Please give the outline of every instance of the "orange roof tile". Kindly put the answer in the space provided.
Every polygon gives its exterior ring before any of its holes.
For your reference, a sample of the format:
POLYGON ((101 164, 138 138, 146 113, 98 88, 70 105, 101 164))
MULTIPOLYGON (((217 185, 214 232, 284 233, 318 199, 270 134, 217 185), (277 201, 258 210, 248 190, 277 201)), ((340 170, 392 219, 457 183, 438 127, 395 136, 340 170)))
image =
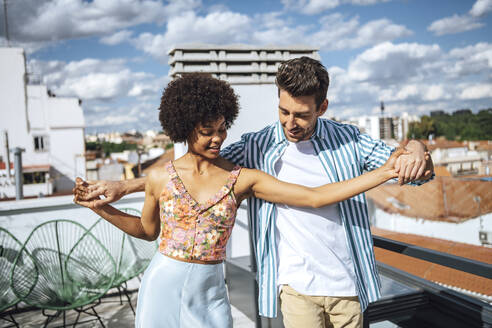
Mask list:
POLYGON ((492 181, 470 180, 461 179, 450 177, 442 177, 438 176, 433 180, 419 187, 407 186, 400 186, 396 184, 388 184, 382 185, 371 190, 366 193, 369 198, 380 208, 389 213, 397 213, 409 217, 413 217, 439 221, 456 222, 462 222, 475 217, 492 212, 492 181))
POLYGON ((446 176, 451 177, 452 175, 447 169, 445 166, 434 166, 434 172, 436 176, 446 176))
MULTIPOLYGON (((492 295, 492 280, 418 259, 376 247, 375 252, 376 259, 381 262, 430 281, 438 282, 447 285, 457 287, 486 295, 492 295)), ((490 264, 492 264, 492 248, 465 244, 456 242, 416 235, 399 233, 385 230, 373 227, 371 232, 375 235, 442 252, 490 264)))
MULTIPOLYGON (((6 162, 2 162, 4 161, 0 162, 0 169, 5 170, 7 165, 6 166, 6 162)), ((14 167, 14 165, 11 161, 10 166, 11 169, 15 168, 14 167)))
POLYGON ((438 138, 431 141, 427 140, 421 140, 427 147, 431 151, 435 149, 441 148, 456 148, 467 147, 467 145, 463 142, 451 140, 442 139, 438 138))

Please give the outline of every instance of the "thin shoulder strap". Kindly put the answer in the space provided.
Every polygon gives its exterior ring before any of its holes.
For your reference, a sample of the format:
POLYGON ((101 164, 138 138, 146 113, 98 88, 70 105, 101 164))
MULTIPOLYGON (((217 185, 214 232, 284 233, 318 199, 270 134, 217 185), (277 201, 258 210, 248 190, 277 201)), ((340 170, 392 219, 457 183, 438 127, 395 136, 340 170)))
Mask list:
POLYGON ((173 161, 168 161, 165 166, 167 171, 169 175, 172 180, 176 180, 178 177, 177 173, 172 162, 173 161))
POLYGON ((241 166, 235 166, 231 172, 226 186, 228 189, 232 189, 232 188, 236 182, 242 168, 241 166))

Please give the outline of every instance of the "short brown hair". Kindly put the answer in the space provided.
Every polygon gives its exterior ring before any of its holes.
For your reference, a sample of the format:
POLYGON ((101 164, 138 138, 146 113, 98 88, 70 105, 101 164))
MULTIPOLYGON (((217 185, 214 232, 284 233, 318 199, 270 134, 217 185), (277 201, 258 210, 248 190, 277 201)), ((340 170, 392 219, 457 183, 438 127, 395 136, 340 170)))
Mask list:
POLYGON ((281 90, 287 91, 292 97, 307 96, 314 95, 316 104, 318 108, 326 98, 327 92, 329 85, 329 76, 325 67, 318 61, 309 57, 308 57, 305 56, 289 60, 282 63, 279 68, 276 75, 276 86, 277 84, 279 95, 281 90))

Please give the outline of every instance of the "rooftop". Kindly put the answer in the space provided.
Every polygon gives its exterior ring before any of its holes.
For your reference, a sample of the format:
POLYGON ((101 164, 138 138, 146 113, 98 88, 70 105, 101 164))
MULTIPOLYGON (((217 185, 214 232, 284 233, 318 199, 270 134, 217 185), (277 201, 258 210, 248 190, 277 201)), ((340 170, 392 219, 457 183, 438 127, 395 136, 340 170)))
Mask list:
POLYGON ((262 46, 264 45, 235 44, 223 45, 203 44, 199 43, 189 43, 187 44, 182 44, 173 46, 168 52, 169 55, 173 55, 176 50, 215 50, 238 51, 254 51, 258 50, 273 51, 279 50, 284 51, 318 51, 320 48, 306 45, 292 45, 286 46, 268 45, 262 46))
POLYGON ((409 217, 421 218, 429 220, 452 222, 462 222, 475 217, 492 212, 492 181, 462 179, 442 176, 437 176, 431 181, 417 188, 405 185, 401 186, 394 184, 385 184, 371 190, 366 193, 369 198, 373 200, 377 207, 381 208, 385 211, 391 213, 397 213, 409 217))
MULTIPOLYGON (((380 248, 375 248, 376 260, 430 281, 437 282, 452 287, 456 287, 466 291, 480 294, 482 299, 492 302, 492 285, 488 279, 432 263, 393 252, 380 248)), ((492 264, 492 248, 483 247, 434 238, 410 234, 405 234, 386 230, 373 227, 371 232, 375 235, 442 252, 485 263, 492 264)))

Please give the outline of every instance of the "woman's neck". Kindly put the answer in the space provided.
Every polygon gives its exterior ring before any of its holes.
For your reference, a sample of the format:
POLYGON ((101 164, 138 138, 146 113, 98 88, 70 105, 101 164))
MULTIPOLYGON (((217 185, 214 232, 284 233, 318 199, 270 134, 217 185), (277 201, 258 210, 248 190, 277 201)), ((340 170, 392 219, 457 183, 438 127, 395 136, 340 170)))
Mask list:
POLYGON ((208 171, 211 166, 215 166, 216 164, 217 159, 209 159, 198 154, 189 151, 185 154, 184 158, 189 166, 189 167, 193 172, 194 173, 201 175, 208 171))

